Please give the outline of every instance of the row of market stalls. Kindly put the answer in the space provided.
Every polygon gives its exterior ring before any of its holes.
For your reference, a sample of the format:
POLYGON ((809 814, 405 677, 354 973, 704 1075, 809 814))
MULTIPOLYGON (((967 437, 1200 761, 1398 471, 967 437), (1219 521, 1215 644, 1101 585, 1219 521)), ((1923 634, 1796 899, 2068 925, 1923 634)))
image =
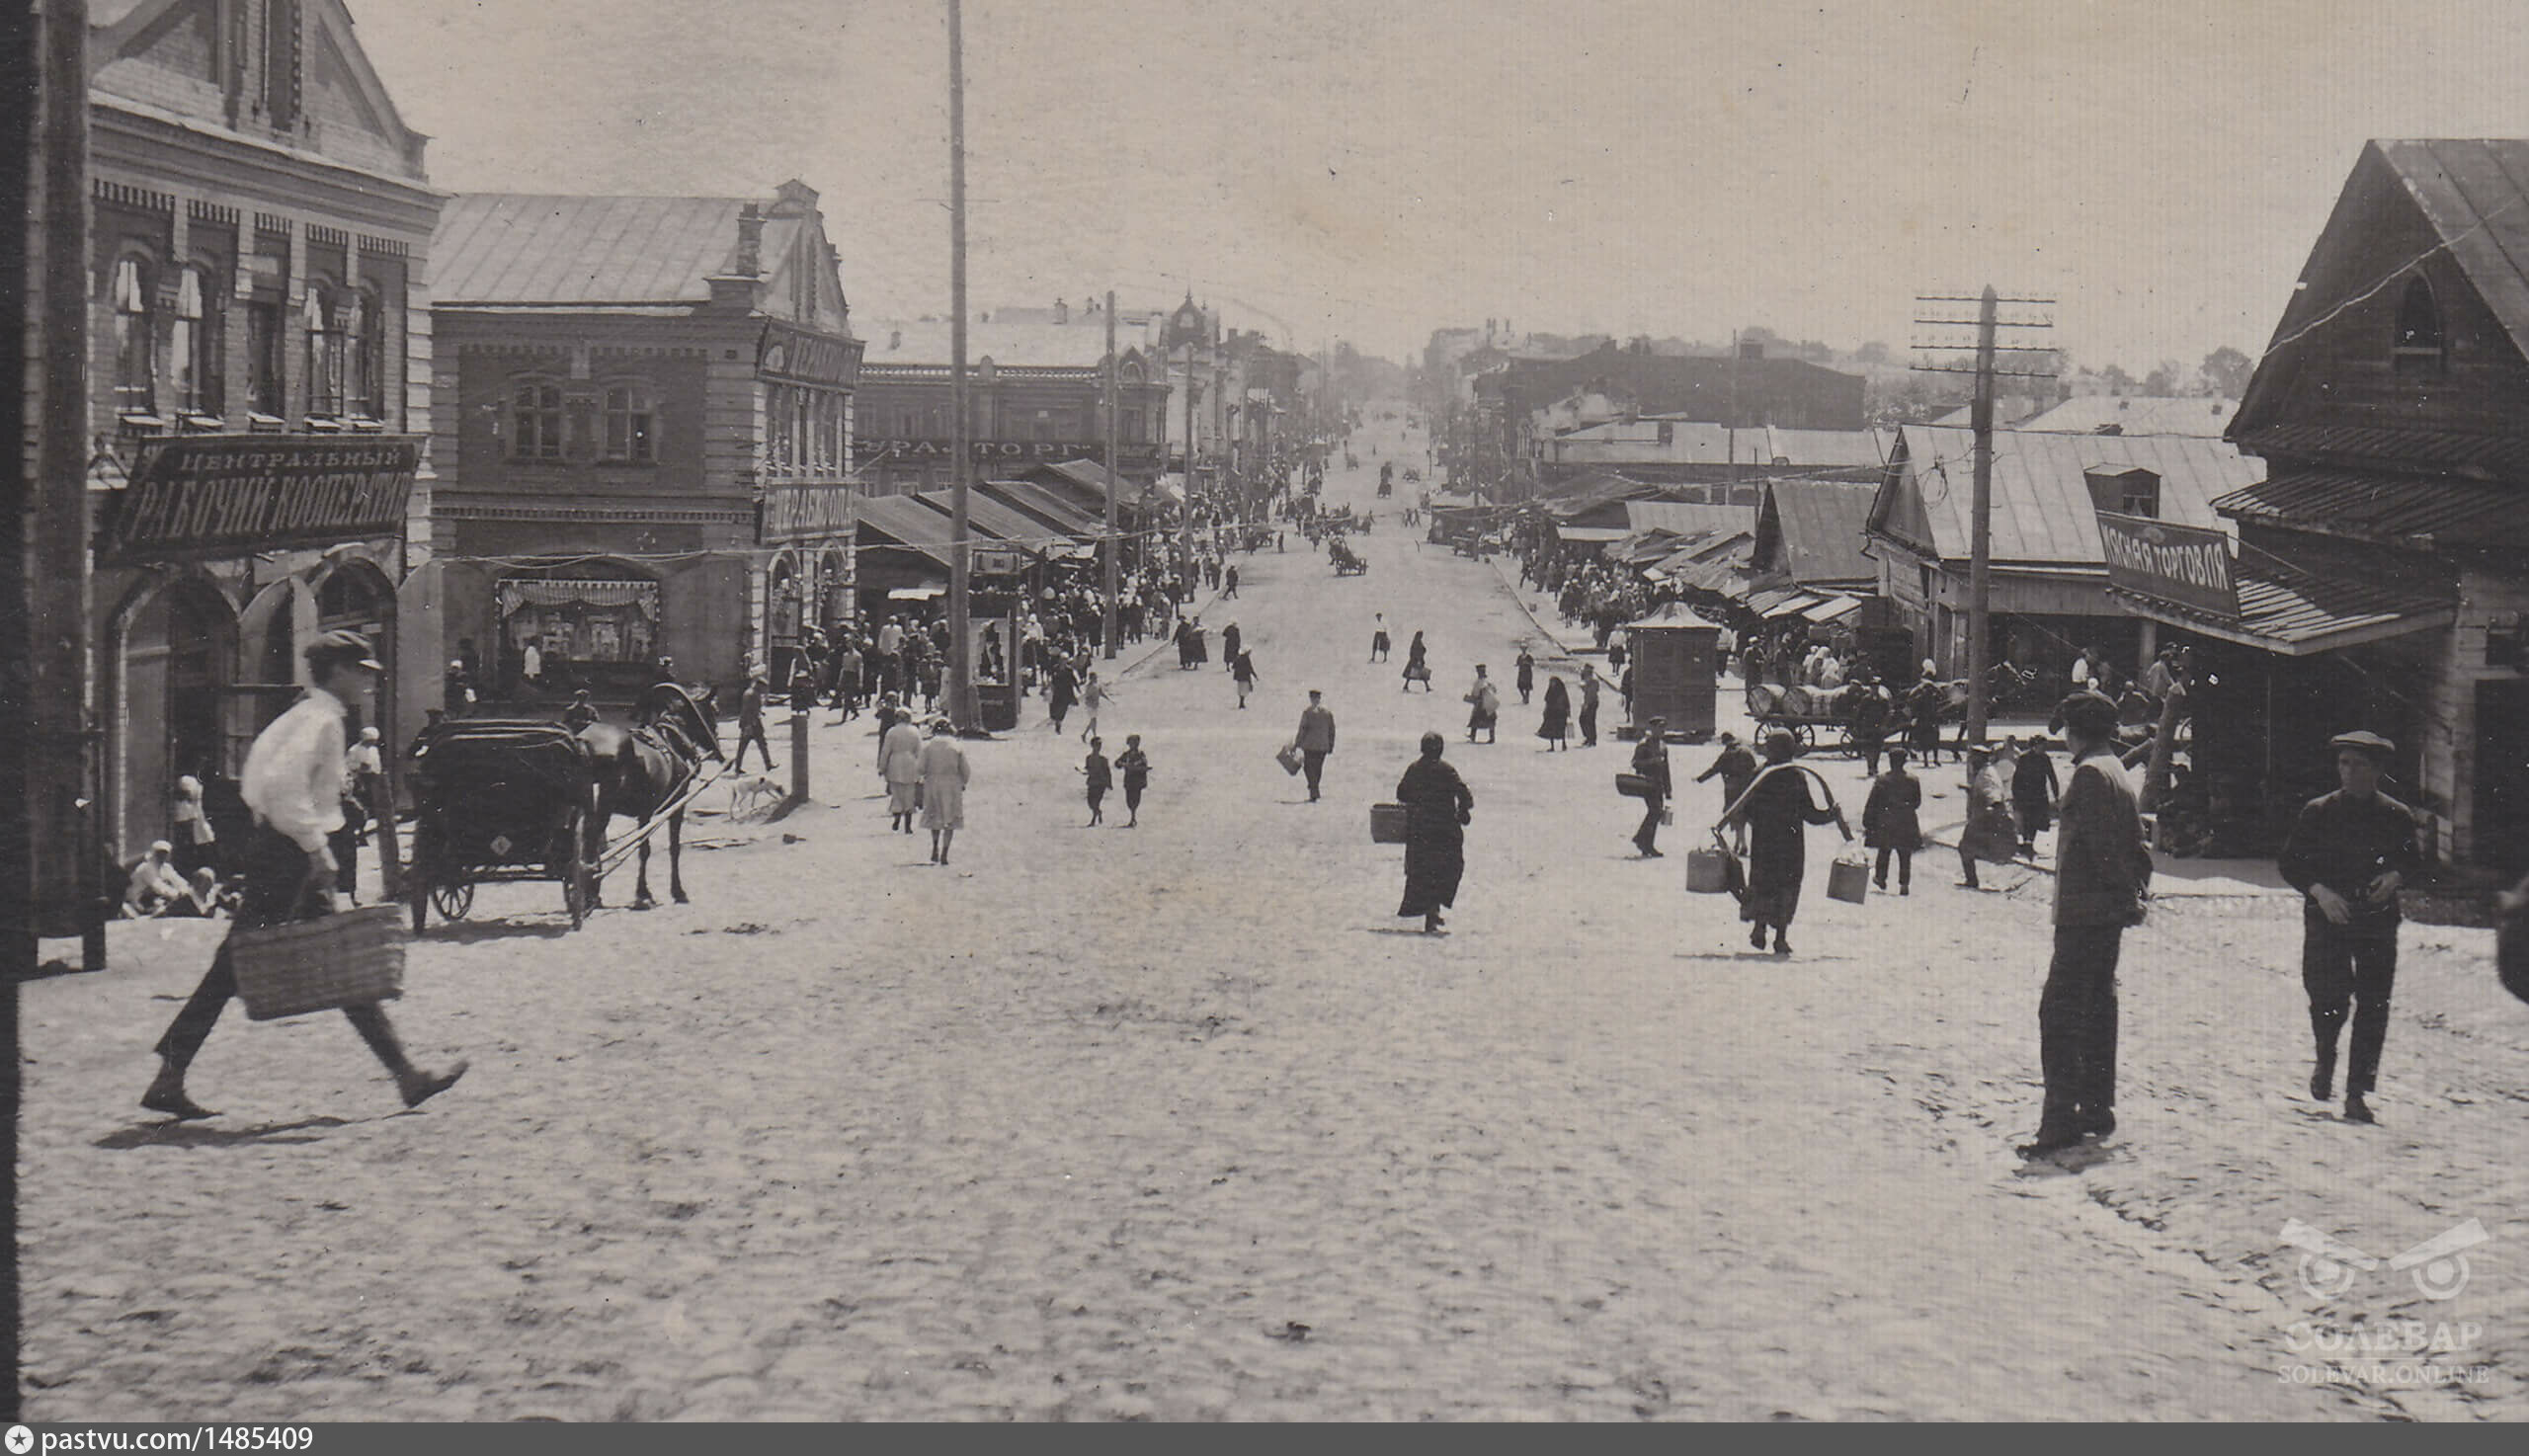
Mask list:
MULTIPOLYGON (((1092 564, 1103 535, 1109 496, 1114 498, 1118 529, 1129 538, 1152 528, 1183 504, 1183 489, 1167 478, 1149 485, 1117 479, 1095 461, 1078 460, 1037 466, 1017 478, 980 481, 969 487, 968 514, 974 568, 980 575, 1020 577, 1031 593, 1042 590, 1054 568, 1092 564)), ((907 495, 874 497, 858 503, 856 530, 859 617, 874 622, 891 615, 931 616, 947 591, 954 546, 952 490, 936 490, 907 495)))

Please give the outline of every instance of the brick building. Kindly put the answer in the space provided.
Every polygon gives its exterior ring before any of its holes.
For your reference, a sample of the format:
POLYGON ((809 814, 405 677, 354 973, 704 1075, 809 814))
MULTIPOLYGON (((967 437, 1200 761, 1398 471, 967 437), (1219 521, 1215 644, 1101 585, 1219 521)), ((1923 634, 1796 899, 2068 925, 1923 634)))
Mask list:
MULTIPOLYGON (((1061 299, 1052 308, 1002 308, 987 312, 968 326, 969 439, 976 480, 1014 473, 1038 462, 1104 458, 1105 315, 1093 305, 1074 311, 1061 299)), ((872 324, 860 378, 856 451, 873 493, 900 493, 944 487, 952 482, 951 329, 943 318, 872 324)), ((1169 386, 1164 370, 1142 347, 1150 326, 1146 315, 1118 313, 1118 432, 1122 473, 1145 481, 1160 472, 1169 386)))
POLYGON ((751 660, 781 672, 807 625, 852 614, 855 396, 863 346, 852 334, 838 258, 813 189, 793 179, 769 199, 466 195, 449 199, 435 241, 431 279, 442 410, 435 447, 444 475, 433 518, 442 544, 448 637, 474 642, 497 694, 552 695, 578 685, 610 696, 646 686, 659 656, 674 657, 679 678, 735 689, 751 660), (530 641, 546 668, 533 688, 519 677, 530 641))
POLYGON ((173 779, 190 772, 219 790, 256 733, 299 692, 301 648, 317 631, 348 626, 371 633, 391 671, 355 713, 400 740, 439 699, 441 660, 428 527, 433 370, 429 319, 419 284, 441 198, 427 185, 423 137, 407 127, 363 53, 341 0, 91 0, 89 40, 92 197, 91 480, 101 527, 94 604, 105 850, 125 859, 168 831, 173 779), (219 521, 177 508, 216 495, 229 508, 219 521))

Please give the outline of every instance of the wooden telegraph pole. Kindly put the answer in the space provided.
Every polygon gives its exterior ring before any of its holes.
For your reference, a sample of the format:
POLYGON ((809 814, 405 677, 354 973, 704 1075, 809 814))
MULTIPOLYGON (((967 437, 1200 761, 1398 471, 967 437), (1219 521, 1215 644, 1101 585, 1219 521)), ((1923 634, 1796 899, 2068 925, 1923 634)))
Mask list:
MULTIPOLYGON (((947 683, 951 720, 960 734, 981 729, 972 676, 970 629, 971 601, 970 507, 971 445, 967 380, 967 287, 961 2, 947 0, 951 161, 950 180, 952 330, 952 529, 949 621, 951 637, 947 683)), ((1009 649, 1016 654, 1020 644, 1013 642, 1009 649)))
MULTIPOLYGON (((1996 341, 1999 329, 2049 329, 2051 322, 2036 320, 2003 321, 1999 315, 2000 305, 2053 306, 2053 298, 2002 297, 1989 283, 1978 296, 1917 295, 1917 304, 1978 304, 1976 318, 1917 318, 1916 324, 1942 328, 1975 327, 1975 363, 1971 370, 1935 364, 1916 364, 1919 371, 1973 374, 1975 381, 1971 409, 1973 434, 1968 656, 1969 700, 1965 736, 1970 743, 1987 738, 1991 707, 1989 683, 1990 631, 1991 507, 1994 417, 1999 377, 2052 378, 2051 370, 2001 370, 1997 367, 1998 354, 2052 354, 2052 347, 2000 345, 1996 341)), ((1938 346, 1918 343, 1919 350, 1938 346)))
POLYGON ((1118 523, 1121 486, 1118 420, 1120 381, 1117 348, 1114 292, 1110 288, 1105 294, 1105 387, 1104 416, 1105 467, 1108 478, 1105 507, 1101 577, 1104 602, 1101 629, 1104 657, 1110 661, 1118 657, 1119 613, 1118 598, 1120 587, 1118 523))

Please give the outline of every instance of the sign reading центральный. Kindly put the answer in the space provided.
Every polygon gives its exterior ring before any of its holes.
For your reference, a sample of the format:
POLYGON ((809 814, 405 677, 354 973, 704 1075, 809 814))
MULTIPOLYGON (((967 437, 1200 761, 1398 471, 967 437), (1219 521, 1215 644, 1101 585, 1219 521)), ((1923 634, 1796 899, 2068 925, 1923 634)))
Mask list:
POLYGON ((2220 529, 2172 525, 2152 519, 2101 511, 2096 514, 2110 584, 2118 589, 2193 609, 2221 619, 2237 619, 2239 608, 2228 536, 2220 529))
POLYGON ((220 436, 144 441, 137 466, 104 521, 97 553, 100 565, 112 566, 200 559, 287 546, 326 545, 348 540, 403 534, 407 502, 417 474, 420 446, 416 437, 220 436))

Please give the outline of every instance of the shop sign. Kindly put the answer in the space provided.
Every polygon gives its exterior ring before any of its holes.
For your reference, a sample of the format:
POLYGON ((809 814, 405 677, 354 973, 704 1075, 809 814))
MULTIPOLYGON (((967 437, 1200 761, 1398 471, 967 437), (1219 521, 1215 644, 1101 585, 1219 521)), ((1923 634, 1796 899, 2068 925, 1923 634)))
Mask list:
POLYGON ((418 470, 420 444, 418 437, 322 438, 263 435, 174 438, 144 442, 128 485, 113 494, 98 540, 98 564, 119 566, 211 558, 292 546, 322 546, 350 540, 404 535, 407 501, 418 470))
POLYGON ((2239 609, 2228 537, 2220 529, 2177 526, 2151 519, 2103 511, 2096 513, 2110 584, 2120 590, 2228 620, 2237 620, 2239 609))
MULTIPOLYGON (((973 458, 991 461, 1067 461, 1076 459, 1102 460, 1105 446, 1100 442, 1018 442, 972 441, 969 446, 973 458)), ((855 459, 873 462, 888 459, 922 461, 948 457, 954 452, 951 441, 923 439, 890 439, 856 437, 854 444, 855 459)), ((1156 461, 1159 447, 1154 445, 1127 445, 1119 447, 1119 456, 1126 464, 1156 461)))
POLYGON ((772 486, 764 494, 762 535, 766 542, 780 542, 850 534, 853 530, 853 492, 849 487, 834 485, 772 486))

